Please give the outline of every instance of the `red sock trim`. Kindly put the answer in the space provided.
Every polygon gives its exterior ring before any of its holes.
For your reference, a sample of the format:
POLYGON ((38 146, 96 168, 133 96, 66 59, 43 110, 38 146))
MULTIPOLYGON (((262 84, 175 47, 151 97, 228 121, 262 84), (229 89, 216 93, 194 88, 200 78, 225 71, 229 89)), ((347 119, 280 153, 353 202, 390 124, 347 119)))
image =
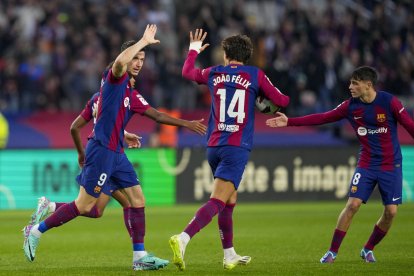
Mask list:
POLYGON ((376 230, 382 234, 385 235, 387 234, 387 231, 383 231, 376 223, 375 228, 376 230))
POLYGON ((222 201, 218 199, 214 198, 210 198, 210 200, 211 200, 218 203, 223 206, 227 205, 222 201))
POLYGON ((76 207, 76 202, 74 201, 72 202, 77 215, 81 214, 80 213, 77 206, 76 207))

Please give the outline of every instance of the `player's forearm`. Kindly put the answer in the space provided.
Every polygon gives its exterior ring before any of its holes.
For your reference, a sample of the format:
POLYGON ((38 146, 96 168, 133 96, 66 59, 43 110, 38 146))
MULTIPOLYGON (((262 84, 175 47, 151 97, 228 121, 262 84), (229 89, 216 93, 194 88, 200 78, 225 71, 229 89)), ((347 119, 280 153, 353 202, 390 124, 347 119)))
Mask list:
POLYGON ((175 126, 186 127, 188 126, 188 121, 172 117, 165 113, 159 112, 154 120, 158 123, 175 126))
POLYGON ((125 65, 131 61, 141 49, 142 49, 149 44, 148 43, 146 40, 142 39, 141 38, 138 42, 132 45, 126 49, 120 54, 118 56, 115 61, 115 63, 119 63, 123 65, 125 65))
POLYGON ((121 53, 118 56, 115 60, 114 64, 112 65, 112 69, 114 76, 119 77, 123 75, 127 69, 127 64, 136 56, 139 51, 149 44, 146 40, 142 39, 139 40, 139 41, 126 49, 121 53))
POLYGON ((71 136, 77 151, 79 154, 84 153, 84 149, 81 140, 80 129, 76 128, 72 128, 70 129, 71 133, 71 136))
POLYGON ((333 111, 327 111, 329 112, 313 114, 300 117, 293 117, 288 119, 287 126, 302 126, 319 125, 327 123, 329 123, 337 121, 342 118, 335 116, 335 114, 331 112, 333 111))
POLYGON ((71 133, 72 139, 79 154, 84 152, 83 144, 82 146, 80 131, 88 122, 81 116, 83 115, 79 115, 72 123, 70 127, 70 131, 71 133))
POLYGON ((259 72, 259 76, 258 74, 260 88, 265 96, 273 103, 278 106, 282 107, 286 107, 289 104, 290 100, 289 96, 283 94, 277 87, 273 85, 269 78, 260 71, 259 72))
POLYGON ((289 96, 287 96, 279 92, 277 93, 270 93, 268 96, 268 97, 272 103, 276 104, 277 106, 284 107, 288 106, 290 100, 289 96))
POLYGON ((198 55, 197 51, 193 50, 190 50, 185 61, 184 66, 183 64, 182 75, 183 77, 189 80, 196 81, 197 74, 198 70, 195 67, 195 62, 198 55))

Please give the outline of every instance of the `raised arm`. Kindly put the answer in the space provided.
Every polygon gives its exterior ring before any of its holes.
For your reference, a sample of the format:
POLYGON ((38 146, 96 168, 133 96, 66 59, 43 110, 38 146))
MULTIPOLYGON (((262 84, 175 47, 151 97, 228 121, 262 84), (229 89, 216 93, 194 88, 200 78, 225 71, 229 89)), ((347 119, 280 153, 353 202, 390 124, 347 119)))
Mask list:
POLYGON ((210 45, 208 44, 201 45, 207 36, 207 32, 205 32, 201 29, 196 29, 194 36, 192 32, 190 32, 190 39, 189 52, 185 61, 182 71, 182 76, 187 79, 193 81, 197 81, 195 82, 200 83, 207 84, 207 78, 209 69, 203 70, 195 67, 195 61, 199 53, 200 53, 210 45))
POLYGON ((146 46, 152 44, 161 42, 155 38, 155 36, 157 29, 156 25, 147 25, 146 29, 141 39, 136 43, 129 47, 119 54, 112 66, 112 73, 117 79, 124 75, 127 70, 127 64, 135 57, 138 52, 146 46))
POLYGON ((205 135, 206 133, 207 128, 204 124, 200 123, 205 120, 203 119, 190 121, 176 118, 172 117, 165 113, 161 112, 151 107, 144 112, 144 115, 152 119, 158 123, 175 126, 178 126, 188 128, 188 129, 201 135, 205 135))

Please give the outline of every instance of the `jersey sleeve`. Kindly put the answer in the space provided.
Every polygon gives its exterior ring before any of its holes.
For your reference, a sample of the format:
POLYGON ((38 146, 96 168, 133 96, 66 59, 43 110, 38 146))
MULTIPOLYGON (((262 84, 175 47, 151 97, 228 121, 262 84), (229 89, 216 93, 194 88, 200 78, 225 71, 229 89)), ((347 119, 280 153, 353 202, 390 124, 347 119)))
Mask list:
POLYGON ((414 138, 414 122, 413 120, 405 108, 402 104, 394 95, 391 101, 391 109, 393 114, 396 119, 407 131, 412 136, 410 137, 414 138))
POLYGON ((151 107, 142 95, 139 94, 138 91, 134 90, 132 94, 132 96, 130 100, 130 105, 131 111, 132 111, 141 115, 143 115, 145 111, 151 107))
POLYGON ((110 69, 106 77, 106 81, 107 80, 112 84, 119 84, 123 82, 128 76, 127 70, 120 78, 116 78, 112 73, 112 69, 110 69))
POLYGON ((96 102, 97 103, 99 96, 99 92, 97 92, 90 98, 82 111, 81 110, 80 116, 82 116, 88 123, 93 117, 93 112, 94 108, 97 108, 96 102))
POLYGON ((304 116, 300 117, 288 118, 288 126, 300 126, 319 125, 333 122, 338 121, 346 117, 348 110, 349 104, 349 100, 346 100, 335 108, 335 109, 328 111, 324 113, 318 113, 304 116))
POLYGON ((278 106, 282 107, 286 107, 289 104, 290 98, 282 93, 282 92, 272 84, 269 78, 265 75, 263 71, 259 69, 258 72, 258 81, 260 92, 265 96, 273 103, 278 106))
POLYGON ((211 67, 205 69, 195 68, 195 61, 198 55, 197 51, 193 50, 190 50, 183 66, 182 72, 182 76, 187 79, 193 81, 197 82, 199 84, 207 84, 208 80, 208 77, 211 70, 211 67))

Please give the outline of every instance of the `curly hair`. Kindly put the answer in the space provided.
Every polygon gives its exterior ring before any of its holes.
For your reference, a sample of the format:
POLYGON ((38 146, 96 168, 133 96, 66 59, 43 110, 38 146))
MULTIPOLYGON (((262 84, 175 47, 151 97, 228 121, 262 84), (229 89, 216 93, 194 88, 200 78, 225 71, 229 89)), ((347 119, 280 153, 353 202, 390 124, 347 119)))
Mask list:
POLYGON ((229 60, 235 60, 246 64, 249 60, 253 53, 253 45, 250 38, 245 35, 236 35, 225 38, 222 42, 221 45, 226 55, 229 60))

